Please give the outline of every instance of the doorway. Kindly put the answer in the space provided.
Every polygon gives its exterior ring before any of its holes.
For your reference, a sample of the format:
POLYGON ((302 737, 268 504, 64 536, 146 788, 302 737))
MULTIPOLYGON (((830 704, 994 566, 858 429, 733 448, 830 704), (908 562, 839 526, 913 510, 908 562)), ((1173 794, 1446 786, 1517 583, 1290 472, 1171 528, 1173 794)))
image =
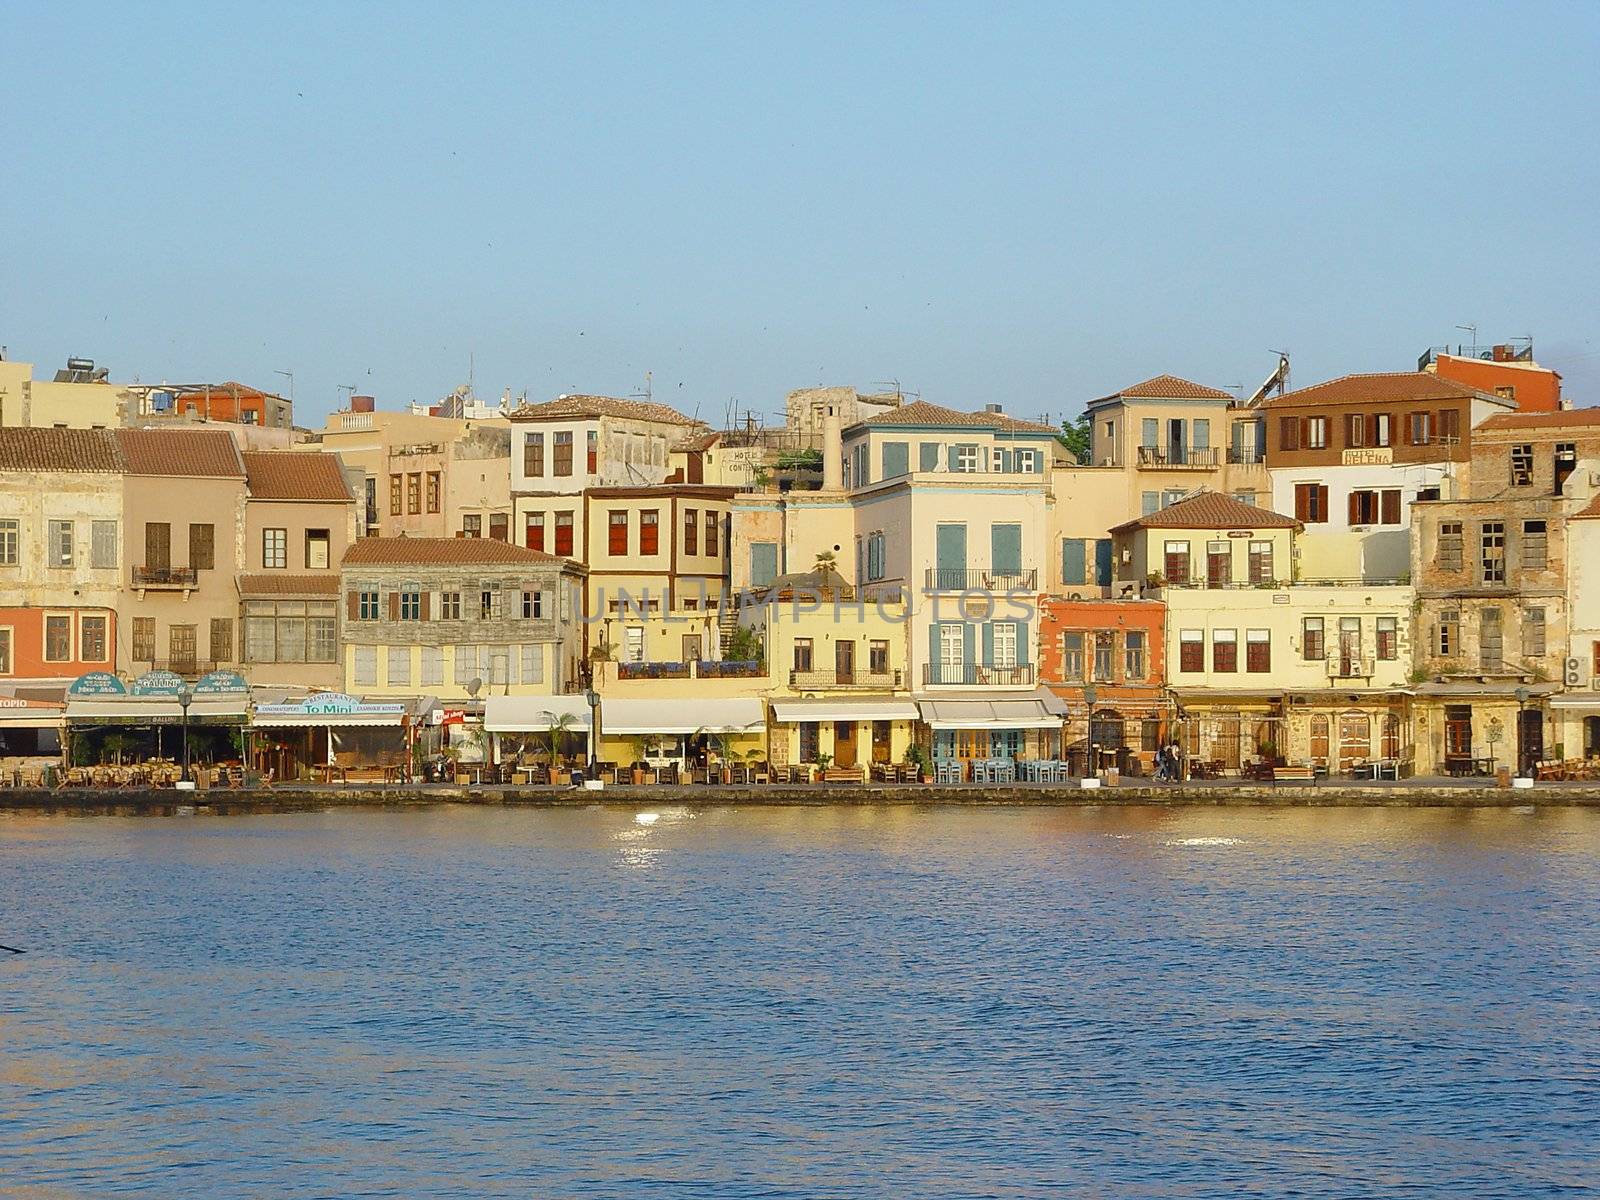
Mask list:
POLYGON ((1588 716, 1583 719, 1583 750, 1585 758, 1600 756, 1600 716, 1588 716))
POLYGON ((857 727, 855 722, 847 721, 836 721, 834 727, 834 765, 840 767, 854 767, 857 763, 857 727))
POLYGON ((1543 726, 1543 711, 1536 708, 1523 709, 1519 715, 1519 758, 1518 767, 1524 773, 1530 771, 1536 764, 1544 759, 1543 726))
POLYGON ((841 685, 849 685, 854 683, 854 640, 842 639, 836 643, 836 684, 841 685))

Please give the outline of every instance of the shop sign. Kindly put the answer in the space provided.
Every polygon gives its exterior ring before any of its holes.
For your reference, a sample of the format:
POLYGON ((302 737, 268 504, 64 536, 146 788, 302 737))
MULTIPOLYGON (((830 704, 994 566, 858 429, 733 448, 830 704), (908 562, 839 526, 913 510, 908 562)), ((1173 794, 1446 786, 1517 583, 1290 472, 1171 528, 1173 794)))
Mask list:
POLYGON ((219 670, 211 672, 201 677, 196 684, 194 690, 196 695, 239 694, 248 692, 248 685, 243 676, 236 672, 219 670))
POLYGON ((74 696, 92 696, 123 695, 127 694, 127 689, 121 680, 115 675, 108 672, 91 672, 78 677, 69 685, 68 694, 74 696))
POLYGON ((184 682, 180 676, 170 671, 155 670, 145 673, 134 680, 131 689, 132 694, 138 696, 179 696, 183 690, 184 682))
POLYGON ((406 712, 406 705, 394 703, 367 703, 354 696, 338 693, 320 693, 293 704, 256 705, 257 715, 400 715, 406 712))

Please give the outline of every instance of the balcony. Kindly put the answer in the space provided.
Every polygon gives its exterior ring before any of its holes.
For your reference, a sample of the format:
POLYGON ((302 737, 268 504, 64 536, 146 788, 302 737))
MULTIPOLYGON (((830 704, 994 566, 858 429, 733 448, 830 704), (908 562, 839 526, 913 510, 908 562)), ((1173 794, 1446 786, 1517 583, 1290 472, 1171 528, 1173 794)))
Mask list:
POLYGON ((191 590, 197 587, 198 579, 197 569, 192 567, 148 566, 133 565, 132 570, 132 586, 142 589, 173 590, 191 590))
POLYGON ((970 663, 948 664, 931 663, 923 665, 922 684, 929 686, 969 685, 974 686, 1025 686, 1034 684, 1034 667, 1027 664, 1007 667, 970 663))
POLYGON ((1008 572, 998 572, 992 569, 936 568, 926 569, 925 590, 931 592, 963 592, 968 591, 989 592, 1032 591, 1036 589, 1037 571, 1030 569, 1008 572))
POLYGON ((698 678, 755 678, 764 675, 764 666, 760 660, 702 660, 696 664, 695 671, 698 678))
POLYGON ((1230 447, 1227 452, 1226 461, 1232 465, 1266 465, 1266 451, 1250 447, 1230 447))
POLYGON ((618 678, 622 680, 649 679, 686 679, 692 677, 689 663, 681 662, 663 661, 661 662, 623 662, 618 664, 618 678))
POLYGON ((1327 675, 1331 679, 1371 679, 1375 673, 1374 659, 1370 656, 1356 654, 1352 655, 1332 654, 1326 660, 1327 675))
POLYGON ((1219 467, 1221 459, 1217 448, 1189 448, 1179 451, 1154 447, 1138 447, 1136 465, 1143 468, 1211 470, 1219 467))
POLYGON ((789 684, 792 689, 804 691, 852 689, 878 691, 899 690, 903 685, 903 672, 897 669, 878 672, 863 670, 844 672, 833 670, 797 670, 790 671, 789 684))
POLYGON ((155 660, 148 658, 133 658, 131 666, 139 668, 137 673, 167 671, 189 680, 197 679, 201 676, 220 669, 239 670, 238 666, 229 662, 199 658, 182 658, 166 660, 155 660))

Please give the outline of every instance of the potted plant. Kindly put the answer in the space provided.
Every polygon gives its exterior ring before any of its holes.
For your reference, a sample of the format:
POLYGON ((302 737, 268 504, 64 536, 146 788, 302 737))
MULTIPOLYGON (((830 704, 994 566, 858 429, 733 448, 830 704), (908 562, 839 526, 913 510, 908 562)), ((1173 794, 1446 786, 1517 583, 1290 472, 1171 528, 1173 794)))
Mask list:
POLYGON ((561 780, 561 770, 560 761, 567 744, 574 721, 572 714, 563 712, 559 714, 546 713, 547 727, 545 732, 547 760, 547 782, 552 785, 560 784, 561 780))
POLYGON ((928 754, 927 750, 920 744, 914 742, 908 748, 906 754, 906 761, 916 768, 918 782, 927 783, 930 777, 928 754))
POLYGON ((828 753, 818 753, 817 758, 817 781, 827 783, 827 775, 833 761, 833 755, 828 753))
POLYGON ((633 752, 633 759, 630 765, 631 781, 636 786, 642 786, 649 782, 649 769, 647 765, 648 741, 643 737, 628 738, 628 743, 633 752))

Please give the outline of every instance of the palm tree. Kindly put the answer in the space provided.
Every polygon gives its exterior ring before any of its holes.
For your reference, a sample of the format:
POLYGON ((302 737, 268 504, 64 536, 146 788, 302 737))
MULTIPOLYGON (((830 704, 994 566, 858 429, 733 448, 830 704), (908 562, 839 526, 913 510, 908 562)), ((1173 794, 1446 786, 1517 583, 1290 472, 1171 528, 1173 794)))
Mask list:
POLYGON ((572 728, 575 722, 572 714, 567 712, 558 713, 546 712, 541 714, 547 722, 546 734, 549 760, 549 764, 553 769, 557 764, 558 752, 565 749, 572 728))
POLYGON ((823 550, 816 554, 814 560, 814 570, 820 573, 836 570, 837 558, 834 552, 830 550, 823 550))

